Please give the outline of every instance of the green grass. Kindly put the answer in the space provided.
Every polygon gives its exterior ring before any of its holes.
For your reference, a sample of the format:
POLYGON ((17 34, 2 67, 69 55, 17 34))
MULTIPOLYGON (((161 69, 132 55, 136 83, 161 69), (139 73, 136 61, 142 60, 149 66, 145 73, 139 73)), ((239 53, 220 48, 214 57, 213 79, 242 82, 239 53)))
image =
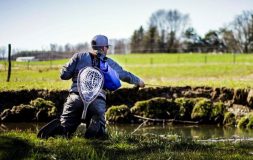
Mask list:
POLYGON ((138 54, 118 55, 110 55, 110 57, 112 57, 118 61, 122 63, 133 64, 161 64, 165 64, 170 63, 168 64, 193 63, 252 63, 253 61, 253 54, 201 54, 197 53, 191 54, 162 54, 156 53, 154 54, 138 54))
MULTIPOLYGON (((188 85, 193 86, 202 86, 221 87, 240 88, 253 87, 253 54, 222 54, 224 55, 216 54, 129 54, 125 55, 108 55, 113 59, 123 66, 124 69, 129 71, 142 78, 146 83, 165 86, 184 86, 188 85)), ((1 82, 0 90, 38 89, 67 89, 71 86, 71 81, 64 81, 60 80, 59 75, 62 64, 63 66, 69 59, 65 59, 63 60, 32 62, 29 63, 25 62, 13 62, 13 67, 11 78, 11 82, 5 82, 7 78, 7 66, 6 62, 0 62, 0 84, 1 82)), ((130 85, 123 83, 124 88, 132 85, 130 85)))
POLYGON ((52 138, 45 140, 37 139, 35 133, 27 131, 19 132, 21 131, 12 131, 10 132, 4 132, 0 133, 0 159, 10 159, 14 160, 25 159, 34 159, 38 160, 43 159, 55 159, 68 160, 72 159, 79 160, 90 159, 94 160, 99 159, 144 159, 176 159, 180 160, 197 159, 244 159, 242 160, 252 159, 253 143, 249 142, 242 142, 234 143, 230 142, 208 143, 199 142, 189 139, 182 139, 179 137, 166 139, 155 135, 148 135, 144 136, 140 135, 132 135, 118 132, 112 133, 109 139, 105 140, 89 140, 76 136, 70 139, 59 138, 52 138))

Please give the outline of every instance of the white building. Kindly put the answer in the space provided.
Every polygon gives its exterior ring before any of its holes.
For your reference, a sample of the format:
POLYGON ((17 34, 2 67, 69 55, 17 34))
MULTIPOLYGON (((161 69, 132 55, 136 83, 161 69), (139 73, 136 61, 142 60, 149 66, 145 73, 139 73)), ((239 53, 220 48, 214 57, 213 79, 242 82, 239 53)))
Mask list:
POLYGON ((17 57, 16 60, 18 62, 24 62, 33 61, 37 61, 37 58, 36 60, 34 56, 29 56, 31 57, 17 57))

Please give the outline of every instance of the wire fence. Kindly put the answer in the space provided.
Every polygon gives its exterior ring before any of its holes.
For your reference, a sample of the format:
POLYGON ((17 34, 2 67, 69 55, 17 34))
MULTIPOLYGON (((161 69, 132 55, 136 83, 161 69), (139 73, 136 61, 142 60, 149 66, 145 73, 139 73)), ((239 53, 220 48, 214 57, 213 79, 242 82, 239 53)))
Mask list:
MULTIPOLYGON (((171 64, 175 65, 180 64, 180 65, 185 64, 212 64, 253 64, 253 54, 126 54, 124 55, 110 55, 108 56, 115 60, 120 64, 125 65, 171 65, 171 64)), ((50 70, 60 69, 69 59, 63 59, 61 60, 36 61, 32 61, 19 62, 12 60, 12 70, 35 70, 39 71, 50 70)), ((0 72, 8 71, 8 64, 7 60, 0 60, 0 72)))
POLYGON ((123 56, 119 57, 115 56, 115 58, 123 64, 128 65, 133 65, 137 64, 142 65, 148 65, 163 64, 167 65, 174 64, 172 65, 181 64, 190 64, 188 63, 195 64, 224 64, 239 64, 246 63, 244 64, 253 63, 253 55, 251 54, 147 54, 149 55, 143 54, 136 56, 123 56))

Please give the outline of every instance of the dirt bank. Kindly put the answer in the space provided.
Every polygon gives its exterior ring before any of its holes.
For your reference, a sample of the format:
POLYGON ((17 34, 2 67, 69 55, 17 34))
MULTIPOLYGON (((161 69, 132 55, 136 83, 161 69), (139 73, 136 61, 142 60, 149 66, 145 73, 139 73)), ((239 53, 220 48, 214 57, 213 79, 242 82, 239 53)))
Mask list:
MULTIPOLYGON (((116 91, 107 94, 107 106, 126 104, 127 106, 131 106, 137 101, 150 99, 156 97, 175 98, 184 97, 189 98, 193 98, 202 97, 210 99, 213 101, 219 101, 246 106, 253 109, 253 90, 249 89, 240 89, 224 88, 226 87, 221 88, 203 87, 194 87, 187 86, 183 87, 173 87, 151 88, 146 88, 138 90, 134 88, 123 88, 116 91)), ((4 109, 13 107, 14 105, 27 104, 31 101, 39 97, 54 102, 57 108, 61 109, 63 104, 65 100, 68 95, 68 91, 66 90, 21 90, 19 91, 0 91, 0 112, 4 109)))
MULTIPOLYGON (((182 102, 177 102, 179 98, 203 98, 208 99, 210 103, 221 102, 227 106, 227 110, 232 113, 236 115, 243 116, 249 112, 253 109, 253 90, 249 88, 247 89, 235 89, 229 88, 195 87, 186 86, 184 87, 173 87, 151 88, 138 89, 134 88, 123 88, 113 92, 107 93, 107 107, 125 105, 126 109, 134 106, 138 101, 149 100, 155 97, 163 98, 174 101, 174 99, 177 104, 182 102)), ((56 115, 61 113, 63 104, 66 98, 69 94, 67 90, 22 90, 18 91, 0 91, 0 113, 3 113, 4 109, 10 110, 4 114, 6 118, 9 114, 12 115, 17 112, 21 112, 21 109, 25 111, 23 108, 27 108, 32 109, 33 104, 30 102, 38 98, 42 98, 47 101, 52 101, 55 107, 56 115)), ((40 117, 49 111, 43 109, 43 114, 38 111, 38 114, 35 106, 34 112, 36 110, 36 118, 40 117)), ((31 115, 31 119, 35 119, 31 115)))

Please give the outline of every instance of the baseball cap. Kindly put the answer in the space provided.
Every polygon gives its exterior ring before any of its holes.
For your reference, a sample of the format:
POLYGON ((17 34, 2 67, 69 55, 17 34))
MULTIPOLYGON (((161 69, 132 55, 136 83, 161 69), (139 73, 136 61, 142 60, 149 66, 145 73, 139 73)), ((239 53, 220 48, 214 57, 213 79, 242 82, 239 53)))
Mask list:
POLYGON ((93 37, 91 43, 91 44, 94 50, 95 49, 99 47, 108 46, 110 46, 109 42, 108 44, 108 38, 106 36, 102 35, 97 35, 93 37))

